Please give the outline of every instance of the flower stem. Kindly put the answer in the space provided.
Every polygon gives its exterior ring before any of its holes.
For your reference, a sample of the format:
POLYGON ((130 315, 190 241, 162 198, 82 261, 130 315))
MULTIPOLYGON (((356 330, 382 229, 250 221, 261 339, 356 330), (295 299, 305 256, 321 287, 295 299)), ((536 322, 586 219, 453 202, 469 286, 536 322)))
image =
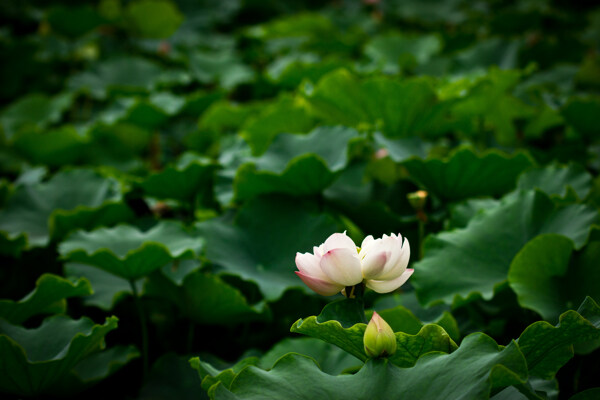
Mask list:
POLYGON ((360 321, 357 322, 362 322, 367 323, 364 310, 364 300, 363 295, 364 297, 365 286, 363 282, 353 286, 349 286, 345 288, 345 291, 347 299, 352 301, 358 306, 358 310, 360 321))
POLYGON ((425 235, 425 222, 419 218, 418 223, 418 227, 419 247, 419 259, 423 259, 424 253, 424 243, 423 243, 425 235))
POLYGON ((137 310, 141 328, 142 340, 143 373, 143 378, 145 381, 148 374, 149 366, 148 337, 148 332, 146 316, 139 295, 134 279, 130 279, 129 282, 133 293, 134 301, 137 310))

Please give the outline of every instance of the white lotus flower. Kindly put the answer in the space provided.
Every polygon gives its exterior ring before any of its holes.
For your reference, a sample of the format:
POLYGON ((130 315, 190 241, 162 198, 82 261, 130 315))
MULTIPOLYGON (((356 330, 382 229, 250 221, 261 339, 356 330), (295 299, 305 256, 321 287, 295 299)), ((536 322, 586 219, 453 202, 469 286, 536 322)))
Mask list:
POLYGON ((385 235, 381 238, 374 239, 371 235, 365 238, 359 249, 355 244, 345 233, 333 233, 324 243, 313 249, 313 253, 297 253, 295 261, 298 269, 296 273, 306 285, 319 294, 329 296, 340 292, 343 288, 364 282, 366 286, 379 293, 387 293, 396 289, 406 282, 412 273, 413 269, 407 269, 410 253, 410 247, 407 239, 395 234, 385 235))

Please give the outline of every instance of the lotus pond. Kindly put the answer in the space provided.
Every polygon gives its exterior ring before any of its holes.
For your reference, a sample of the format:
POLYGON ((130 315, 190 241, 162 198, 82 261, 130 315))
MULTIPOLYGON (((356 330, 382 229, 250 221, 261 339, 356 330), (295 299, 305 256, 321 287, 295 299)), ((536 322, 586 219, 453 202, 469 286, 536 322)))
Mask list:
POLYGON ((248 399, 600 399, 600 21, 600 10, 594 2, 463 0, 338 0, 334 1, 180 0, 2 0, 0 7, 0 388, 1 398, 248 399))

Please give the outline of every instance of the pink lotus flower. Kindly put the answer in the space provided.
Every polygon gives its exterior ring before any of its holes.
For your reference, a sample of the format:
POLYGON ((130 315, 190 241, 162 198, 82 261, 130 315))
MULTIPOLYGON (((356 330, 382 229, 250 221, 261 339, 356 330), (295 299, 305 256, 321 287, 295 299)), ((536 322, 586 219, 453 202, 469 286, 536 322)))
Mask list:
POLYGON ((309 288, 322 295, 329 296, 340 292, 343 288, 364 282, 367 287, 379 293, 388 293, 403 285, 413 273, 413 269, 407 269, 410 253, 410 247, 407 239, 395 234, 385 235, 381 238, 375 239, 370 235, 365 238, 359 249, 355 244, 345 233, 333 233, 322 245, 313 248, 313 253, 297 253, 295 261, 298 269, 296 273, 309 288))

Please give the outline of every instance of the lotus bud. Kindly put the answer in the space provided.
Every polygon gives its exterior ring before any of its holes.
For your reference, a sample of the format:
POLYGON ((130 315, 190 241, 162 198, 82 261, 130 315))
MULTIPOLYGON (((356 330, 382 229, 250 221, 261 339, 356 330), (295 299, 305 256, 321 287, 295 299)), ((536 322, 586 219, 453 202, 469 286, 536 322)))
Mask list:
POLYGON ((373 358, 385 357, 395 354, 397 347, 396 338, 392 329, 384 319, 380 317, 378 313, 374 312, 372 317, 365 331, 363 340, 364 344, 364 350, 368 357, 373 358))
POLYGON ((407 198, 409 202, 415 211, 420 211, 424 209, 428 195, 428 191, 420 190, 415 192, 407 194, 407 198))

